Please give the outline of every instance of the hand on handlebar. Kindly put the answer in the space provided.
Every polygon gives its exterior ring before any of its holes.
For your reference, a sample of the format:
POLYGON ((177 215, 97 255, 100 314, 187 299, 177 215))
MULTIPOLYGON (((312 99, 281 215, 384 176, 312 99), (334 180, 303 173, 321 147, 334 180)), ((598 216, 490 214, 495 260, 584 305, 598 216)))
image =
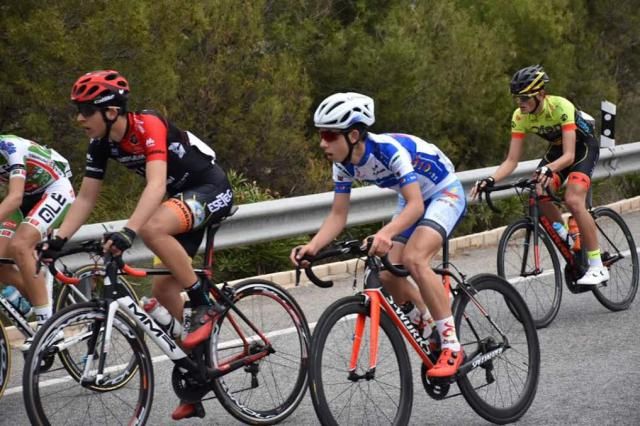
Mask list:
POLYGON ((541 188, 546 188, 549 184, 553 182, 554 174, 550 168, 546 166, 542 166, 537 169, 534 174, 534 178, 536 178, 541 188))
POLYGON ((495 180, 491 175, 489 177, 476 181, 470 192, 470 196, 473 201, 483 192, 484 192, 486 188, 494 186, 495 180))
POLYGON ((309 256, 313 256, 317 254, 317 250, 310 245, 312 244, 308 244, 304 245, 300 245, 293 248, 290 254, 290 259, 293 265, 297 267, 306 268, 311 264, 308 261, 303 259, 305 255, 309 256))
POLYGON ((366 238, 363 242, 363 247, 369 247, 368 254, 373 255, 384 256, 390 251, 393 246, 393 242, 390 235, 389 237, 386 232, 381 230, 374 235, 366 238))
POLYGON ((132 246, 136 236, 136 232, 129 228, 124 227, 119 231, 105 233, 103 237, 104 243, 104 253, 111 252, 113 255, 118 256, 123 252, 132 246))
POLYGON ((39 244, 37 248, 39 252, 39 259, 46 261, 51 261, 57 258, 68 240, 67 238, 62 238, 58 236, 53 237, 49 237, 45 242, 39 244))

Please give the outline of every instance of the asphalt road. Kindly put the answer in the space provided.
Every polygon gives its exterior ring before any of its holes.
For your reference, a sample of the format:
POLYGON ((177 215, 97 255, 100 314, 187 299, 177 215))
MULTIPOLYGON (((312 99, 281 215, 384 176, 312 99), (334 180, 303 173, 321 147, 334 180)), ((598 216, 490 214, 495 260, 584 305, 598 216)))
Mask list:
MULTIPOLYGON (((530 409, 518 423, 524 425, 640 425, 640 304, 637 298, 628 310, 615 313, 604 308, 591 293, 571 294, 565 289, 559 315, 549 327, 539 331, 542 360, 540 380, 536 397, 530 409)), ((441 401, 433 401, 423 390, 419 375, 420 367, 417 358, 413 355, 412 362, 414 374, 414 398, 411 425, 440 424, 487 424, 468 405, 463 398, 457 397, 441 401)), ((333 289, 323 290, 310 285, 290 290, 302 307, 309 322, 313 326, 324 309, 334 300, 352 293, 353 278, 340 277, 333 289)), ((10 383, 0 403, 0 425, 29 425, 22 400, 21 383, 22 364, 20 352, 13 351, 13 362, 10 383)), ((172 365, 167 361, 155 363, 155 393, 150 424, 156 425, 171 424, 170 414, 178 401, 171 389, 169 374, 172 365)), ((452 260, 460 269, 471 275, 481 272, 495 272, 496 247, 489 247, 484 249, 473 249, 457 255, 452 260)), ((205 401, 207 416, 204 420, 186 420, 179 424, 235 425, 240 423, 226 413, 216 400, 205 401)), ((319 425, 308 394, 299 407, 283 424, 296 425, 319 425)), ((640 240, 640 212, 624 215, 636 240, 640 240)), ((458 393, 453 385, 451 393, 458 393)))

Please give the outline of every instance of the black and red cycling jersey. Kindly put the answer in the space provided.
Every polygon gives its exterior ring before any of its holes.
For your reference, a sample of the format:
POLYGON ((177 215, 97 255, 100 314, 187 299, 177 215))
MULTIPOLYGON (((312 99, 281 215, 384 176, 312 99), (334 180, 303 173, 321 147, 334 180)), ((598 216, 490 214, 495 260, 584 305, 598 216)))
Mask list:
POLYGON ((203 142, 191 134, 178 128, 155 111, 149 110, 139 112, 127 112, 127 128, 124 136, 120 142, 112 142, 106 138, 91 140, 87 155, 86 162, 85 176, 102 180, 105 175, 108 159, 112 158, 139 174, 145 176, 147 162, 156 160, 167 161, 167 192, 174 194, 188 188, 204 183, 203 180, 207 174, 202 172, 213 167, 215 152, 203 142))

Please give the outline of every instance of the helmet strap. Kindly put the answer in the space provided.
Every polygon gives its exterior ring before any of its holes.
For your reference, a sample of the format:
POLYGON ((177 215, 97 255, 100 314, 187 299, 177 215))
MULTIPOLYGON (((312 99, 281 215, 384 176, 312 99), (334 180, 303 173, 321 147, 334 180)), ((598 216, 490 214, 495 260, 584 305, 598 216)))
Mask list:
POLYGON ((118 115, 113 119, 108 118, 106 113, 107 109, 106 108, 100 110, 104 123, 105 121, 106 127, 106 133, 103 139, 103 140, 110 141, 110 132, 113 125, 116 121, 118 117, 118 115))
POLYGON ((345 159, 340 163, 345 166, 349 164, 353 164, 352 159, 354 149, 361 139, 363 141, 366 134, 362 128, 355 128, 359 131, 359 136, 358 140, 352 143, 350 142, 349 135, 354 128, 353 127, 341 133, 345 136, 346 142, 348 146, 348 152, 345 159))
POLYGON ((535 104, 534 113, 537 113, 540 105, 540 101, 537 96, 533 99, 535 99, 535 104))

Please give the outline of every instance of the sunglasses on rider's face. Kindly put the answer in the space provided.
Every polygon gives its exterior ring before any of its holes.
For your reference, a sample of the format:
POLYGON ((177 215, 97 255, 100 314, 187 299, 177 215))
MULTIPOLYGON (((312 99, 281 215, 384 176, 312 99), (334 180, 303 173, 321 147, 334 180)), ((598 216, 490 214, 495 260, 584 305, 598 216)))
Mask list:
POLYGON ((332 142, 338 139, 338 138, 341 134, 340 132, 336 132, 328 130, 320 130, 319 132, 320 138, 328 142, 332 142))
POLYGON ((528 101, 538 95, 539 92, 534 92, 534 93, 523 95, 514 95, 513 98, 518 102, 524 103, 528 101))
POLYGON ((82 115, 83 117, 87 118, 91 116, 101 109, 100 108, 100 107, 94 105, 88 104, 84 104, 80 103, 76 105, 78 114, 82 115))

